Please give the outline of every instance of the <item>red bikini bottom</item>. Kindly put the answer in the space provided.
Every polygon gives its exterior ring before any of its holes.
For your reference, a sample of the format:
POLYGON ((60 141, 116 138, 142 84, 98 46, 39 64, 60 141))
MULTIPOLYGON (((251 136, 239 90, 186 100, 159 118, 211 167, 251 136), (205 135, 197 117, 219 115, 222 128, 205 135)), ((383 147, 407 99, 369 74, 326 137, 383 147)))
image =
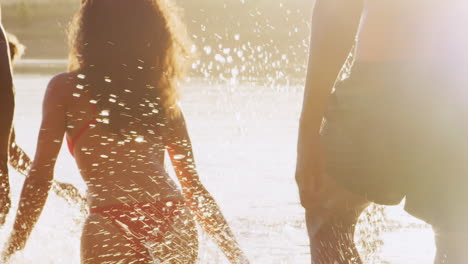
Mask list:
POLYGON ((177 200, 166 200, 164 201, 150 202, 130 204, 118 204, 109 206, 94 208, 89 211, 93 214, 96 213, 101 215, 112 222, 123 234, 130 243, 131 248, 141 255, 149 249, 153 245, 158 242, 162 242, 166 240, 166 233, 177 218, 187 210, 185 201, 177 200))

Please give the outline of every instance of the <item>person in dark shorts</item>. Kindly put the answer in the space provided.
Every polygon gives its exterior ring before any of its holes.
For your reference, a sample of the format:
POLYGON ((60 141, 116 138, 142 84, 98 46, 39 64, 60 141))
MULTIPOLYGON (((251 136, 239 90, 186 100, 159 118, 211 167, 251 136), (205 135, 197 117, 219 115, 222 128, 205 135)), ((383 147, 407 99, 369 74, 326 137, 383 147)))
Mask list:
POLYGON ((468 5, 462 1, 407 0, 385 1, 341 0, 316 0, 314 12, 309 64, 299 136, 296 176, 302 203, 306 210, 306 221, 309 234, 312 263, 362 263, 353 241, 356 222, 363 210, 372 202, 385 205, 396 205, 406 197, 405 211, 433 226, 437 250, 435 263, 465 263, 468 237, 468 198, 466 173, 468 168, 468 134, 466 101, 468 50, 468 37, 462 32, 468 23, 468 5))
POLYGON ((7 39, 3 28, 1 24, 1 7, 0 10, 0 225, 3 225, 11 204, 9 192, 10 190, 8 172, 8 162, 9 140, 11 131, 14 109, 14 96, 13 85, 7 39))

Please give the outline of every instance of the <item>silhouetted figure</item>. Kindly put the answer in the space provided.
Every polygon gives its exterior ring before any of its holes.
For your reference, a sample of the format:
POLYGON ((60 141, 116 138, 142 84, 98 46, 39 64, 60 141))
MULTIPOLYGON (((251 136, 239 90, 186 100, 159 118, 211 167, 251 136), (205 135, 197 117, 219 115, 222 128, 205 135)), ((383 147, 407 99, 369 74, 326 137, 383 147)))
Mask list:
POLYGON ((11 131, 15 104, 14 101, 14 91, 11 70, 10 63, 10 59, 8 47, 8 42, 5 33, 1 24, 1 8, 0 11, 0 225, 3 225, 10 208, 11 204, 9 192, 10 192, 9 178, 8 173, 8 163, 9 141, 11 131))
POLYGON ((406 211, 432 225, 435 235, 437 250, 436 263, 465 263, 468 256, 464 251, 467 247, 468 199, 467 184, 468 152, 466 94, 467 83, 468 39, 466 28, 468 24, 468 3, 460 0, 443 1, 425 0, 368 1, 360 0, 316 0, 313 17, 310 55, 303 109, 300 126, 296 178, 300 189, 301 201, 305 209, 313 264, 346 263, 362 263, 353 241, 356 221, 363 210, 372 202, 387 205, 398 204, 406 196, 406 211))

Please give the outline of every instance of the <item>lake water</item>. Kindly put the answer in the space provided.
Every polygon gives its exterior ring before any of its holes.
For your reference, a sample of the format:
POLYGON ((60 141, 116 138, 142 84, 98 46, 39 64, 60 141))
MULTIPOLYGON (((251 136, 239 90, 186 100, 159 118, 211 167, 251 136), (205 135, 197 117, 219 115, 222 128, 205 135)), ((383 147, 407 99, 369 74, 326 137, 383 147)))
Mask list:
MULTIPOLYGON (((309 263, 308 241, 303 216, 304 212, 299 203, 297 189, 294 181, 295 155, 299 114, 302 101, 302 86, 275 86, 252 84, 210 84, 201 79, 188 81, 182 88, 182 106, 188 123, 200 175, 206 187, 215 197, 252 263, 269 264, 296 264, 309 263)), ((433 236, 430 227, 405 213, 401 205, 385 209, 384 213, 374 207, 364 216, 356 239, 363 245, 362 254, 367 263, 385 263, 398 264, 431 263, 434 253, 433 236)), ((12 264, 35 263, 45 264, 80 263, 79 243, 82 224, 84 219, 78 208, 69 205, 52 193, 38 224, 34 230, 25 250, 17 254, 12 260, 12 264)), ((15 120, 18 142, 30 154, 34 154, 41 114, 41 102, 47 83, 51 76, 46 74, 16 75, 17 105, 15 120)), ((85 186, 80 177, 74 161, 64 147, 58 160, 55 175, 58 180, 73 183, 84 193, 85 186)), ((202 234, 198 263, 227 263, 220 251, 202 234)), ((12 171, 11 179, 14 208, 5 227, 0 229, 0 244, 4 242, 11 228, 16 206, 24 177, 12 171)))

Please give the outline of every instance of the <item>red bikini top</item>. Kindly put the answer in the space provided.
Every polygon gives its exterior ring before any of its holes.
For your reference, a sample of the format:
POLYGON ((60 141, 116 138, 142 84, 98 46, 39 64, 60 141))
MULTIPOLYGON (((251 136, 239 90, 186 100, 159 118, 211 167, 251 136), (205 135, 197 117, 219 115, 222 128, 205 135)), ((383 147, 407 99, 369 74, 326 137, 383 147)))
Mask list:
POLYGON ((70 152, 73 157, 74 157, 74 147, 77 142, 84 134, 88 130, 98 123, 97 118, 97 109, 96 105, 93 105, 93 111, 94 119, 93 119, 88 122, 82 127, 80 129, 76 135, 72 138, 70 140, 67 136, 67 144, 70 152))

